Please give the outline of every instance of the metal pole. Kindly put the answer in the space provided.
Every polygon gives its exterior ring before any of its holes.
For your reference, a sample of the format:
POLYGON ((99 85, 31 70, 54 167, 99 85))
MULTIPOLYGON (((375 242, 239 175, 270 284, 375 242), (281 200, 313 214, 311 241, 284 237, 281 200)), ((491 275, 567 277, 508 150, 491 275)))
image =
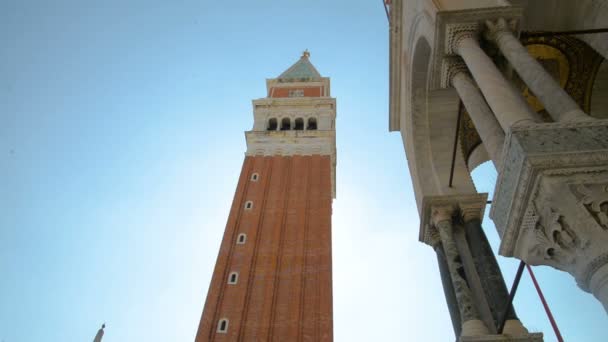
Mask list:
POLYGON ((521 261, 516 274, 510 293, 507 307, 499 325, 498 334, 502 334, 509 313, 510 313, 513 301, 524 269, 525 263, 524 261, 521 261))
POLYGON ((453 151, 452 156, 450 173, 449 182, 449 187, 452 187, 453 177, 455 165, 455 160, 457 148, 458 139, 459 135, 459 130, 462 112, 463 108, 460 108, 458 113, 456 126, 456 130, 454 140, 453 151))
POLYGON ((389 11, 387 6, 387 2, 386 0, 382 0, 383 4, 386 14, 387 18, 390 24, 390 16, 389 11))
POLYGON ((530 266, 526 265, 528 271, 532 279, 534 285, 540 298, 549 319, 557 338, 559 342, 564 342, 563 338, 561 334, 554 318, 551 312, 543 294, 538 283, 534 274, 530 266))

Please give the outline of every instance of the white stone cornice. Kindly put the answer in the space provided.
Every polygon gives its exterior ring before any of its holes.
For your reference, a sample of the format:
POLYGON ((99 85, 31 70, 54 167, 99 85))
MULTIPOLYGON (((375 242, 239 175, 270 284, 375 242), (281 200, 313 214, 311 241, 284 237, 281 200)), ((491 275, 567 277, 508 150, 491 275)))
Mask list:
MULTIPOLYGON (((460 213, 464 210, 468 210, 468 214, 472 216, 474 208, 471 205, 481 203, 487 203, 487 193, 478 193, 476 194, 444 195, 432 196, 425 196, 422 201, 420 218, 419 241, 423 242, 431 246, 435 245, 440 241, 438 232, 435 227, 435 223, 443 219, 445 220, 445 210, 451 208, 453 213, 460 213)), ((485 205, 477 205, 477 215, 482 218, 485 210, 485 205)))
POLYGON ((333 106, 330 108, 335 108, 336 103, 336 99, 331 97, 319 97, 315 98, 303 97, 287 97, 285 98, 262 98, 253 100, 252 103, 254 109, 263 107, 276 106, 294 106, 317 107, 322 107, 333 106))
POLYGON ((457 55, 457 47, 458 41, 465 37, 478 37, 481 33, 484 27, 486 21, 498 20, 500 18, 504 18, 508 20, 516 20, 519 30, 519 24, 523 14, 523 7, 519 6, 510 6, 506 7, 479 8, 453 11, 441 11, 437 13, 435 23, 435 35, 434 40, 432 68, 430 76, 430 89, 440 89, 447 84, 442 80, 444 57, 457 55))

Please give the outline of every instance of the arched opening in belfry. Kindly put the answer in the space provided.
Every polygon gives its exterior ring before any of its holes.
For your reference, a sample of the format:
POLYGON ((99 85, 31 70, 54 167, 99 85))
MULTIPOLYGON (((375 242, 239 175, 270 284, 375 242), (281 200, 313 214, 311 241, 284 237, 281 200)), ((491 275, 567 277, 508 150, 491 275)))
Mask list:
POLYGON ((271 118, 270 120, 269 118, 267 129, 269 131, 273 131, 277 129, 277 119, 275 118, 271 118))
POLYGON ((316 130, 317 128, 317 122, 316 118, 309 118, 308 121, 307 130, 316 130))
POLYGON ((296 130, 303 130, 304 128, 304 120, 301 118, 297 118, 295 119, 294 128, 296 130))
POLYGON ((281 122, 281 130, 290 130, 291 128, 291 122, 290 118, 283 118, 281 122))

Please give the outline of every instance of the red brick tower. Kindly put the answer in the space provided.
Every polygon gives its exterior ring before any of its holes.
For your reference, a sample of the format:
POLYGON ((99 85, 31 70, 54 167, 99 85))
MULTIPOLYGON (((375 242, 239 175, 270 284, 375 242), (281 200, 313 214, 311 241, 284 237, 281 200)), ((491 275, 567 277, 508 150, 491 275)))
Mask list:
POLYGON ((267 97, 253 101, 254 125, 251 131, 246 132, 247 151, 195 341, 333 341, 332 302, 331 221, 332 202, 335 192, 335 99, 330 97, 330 79, 321 76, 309 61, 309 53, 305 51, 300 60, 277 78, 267 80, 267 97))

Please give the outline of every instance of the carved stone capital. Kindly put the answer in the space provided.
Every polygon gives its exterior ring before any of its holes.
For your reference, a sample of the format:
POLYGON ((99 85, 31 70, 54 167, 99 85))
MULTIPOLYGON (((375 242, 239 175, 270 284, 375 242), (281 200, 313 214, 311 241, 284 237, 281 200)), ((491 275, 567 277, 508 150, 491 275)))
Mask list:
POLYGON ((475 8, 471 9, 454 11, 441 11, 437 13, 435 20, 435 35, 429 85, 431 89, 440 89, 446 83, 442 83, 442 66, 444 57, 457 55, 457 48, 459 42, 466 38, 473 38, 478 39, 480 34, 483 31, 486 20, 496 20, 500 18, 521 18, 523 15, 523 7, 519 6, 510 6, 506 7, 475 8))
POLYGON ((598 271, 608 264, 608 138, 608 120, 598 120, 594 122, 581 122, 538 124, 514 127, 506 138, 504 156, 491 211, 491 215, 502 239, 499 254, 506 256, 514 256, 532 265, 547 265, 571 273, 580 287, 588 291, 592 290, 599 300, 608 294, 608 284, 591 289, 591 280, 598 271))
POLYGON ((432 224, 436 227, 443 221, 452 221, 455 211, 455 207, 448 203, 443 204, 432 206, 431 211, 431 220, 432 224))
POLYGON ((476 219, 480 221, 482 220, 484 211, 487 203, 487 201, 479 199, 479 200, 464 201, 459 204, 460 210, 460 214, 463 222, 468 222, 476 219))
POLYGON ((518 26, 518 19, 511 19, 507 21, 505 18, 500 18, 496 20, 487 20, 484 25, 488 28, 484 32, 484 37, 491 41, 496 41, 498 35, 502 33, 506 33, 513 34, 516 30, 518 26))
POLYGON ((437 230, 437 225, 441 222, 454 219, 464 208, 469 208, 469 214, 472 214, 472 206, 474 203, 485 204, 477 206, 479 217, 483 217, 483 213, 485 209, 485 205, 487 198, 487 194, 482 194, 441 195, 437 196, 425 196, 422 201, 422 210, 420 216, 421 220, 420 225, 419 241, 423 242, 433 247, 439 242, 439 234, 437 230))
POLYGON ((455 23, 446 25, 446 30, 445 53, 448 55, 458 55, 458 51, 459 43, 463 40, 468 38, 478 40, 481 26, 478 22, 474 21, 473 22, 459 23, 455 23))
POLYGON ((442 66, 442 77, 441 84, 442 88, 447 88, 452 86, 452 81, 454 77, 458 74, 462 73, 468 76, 470 75, 467 67, 463 60, 459 57, 445 57, 442 66))

